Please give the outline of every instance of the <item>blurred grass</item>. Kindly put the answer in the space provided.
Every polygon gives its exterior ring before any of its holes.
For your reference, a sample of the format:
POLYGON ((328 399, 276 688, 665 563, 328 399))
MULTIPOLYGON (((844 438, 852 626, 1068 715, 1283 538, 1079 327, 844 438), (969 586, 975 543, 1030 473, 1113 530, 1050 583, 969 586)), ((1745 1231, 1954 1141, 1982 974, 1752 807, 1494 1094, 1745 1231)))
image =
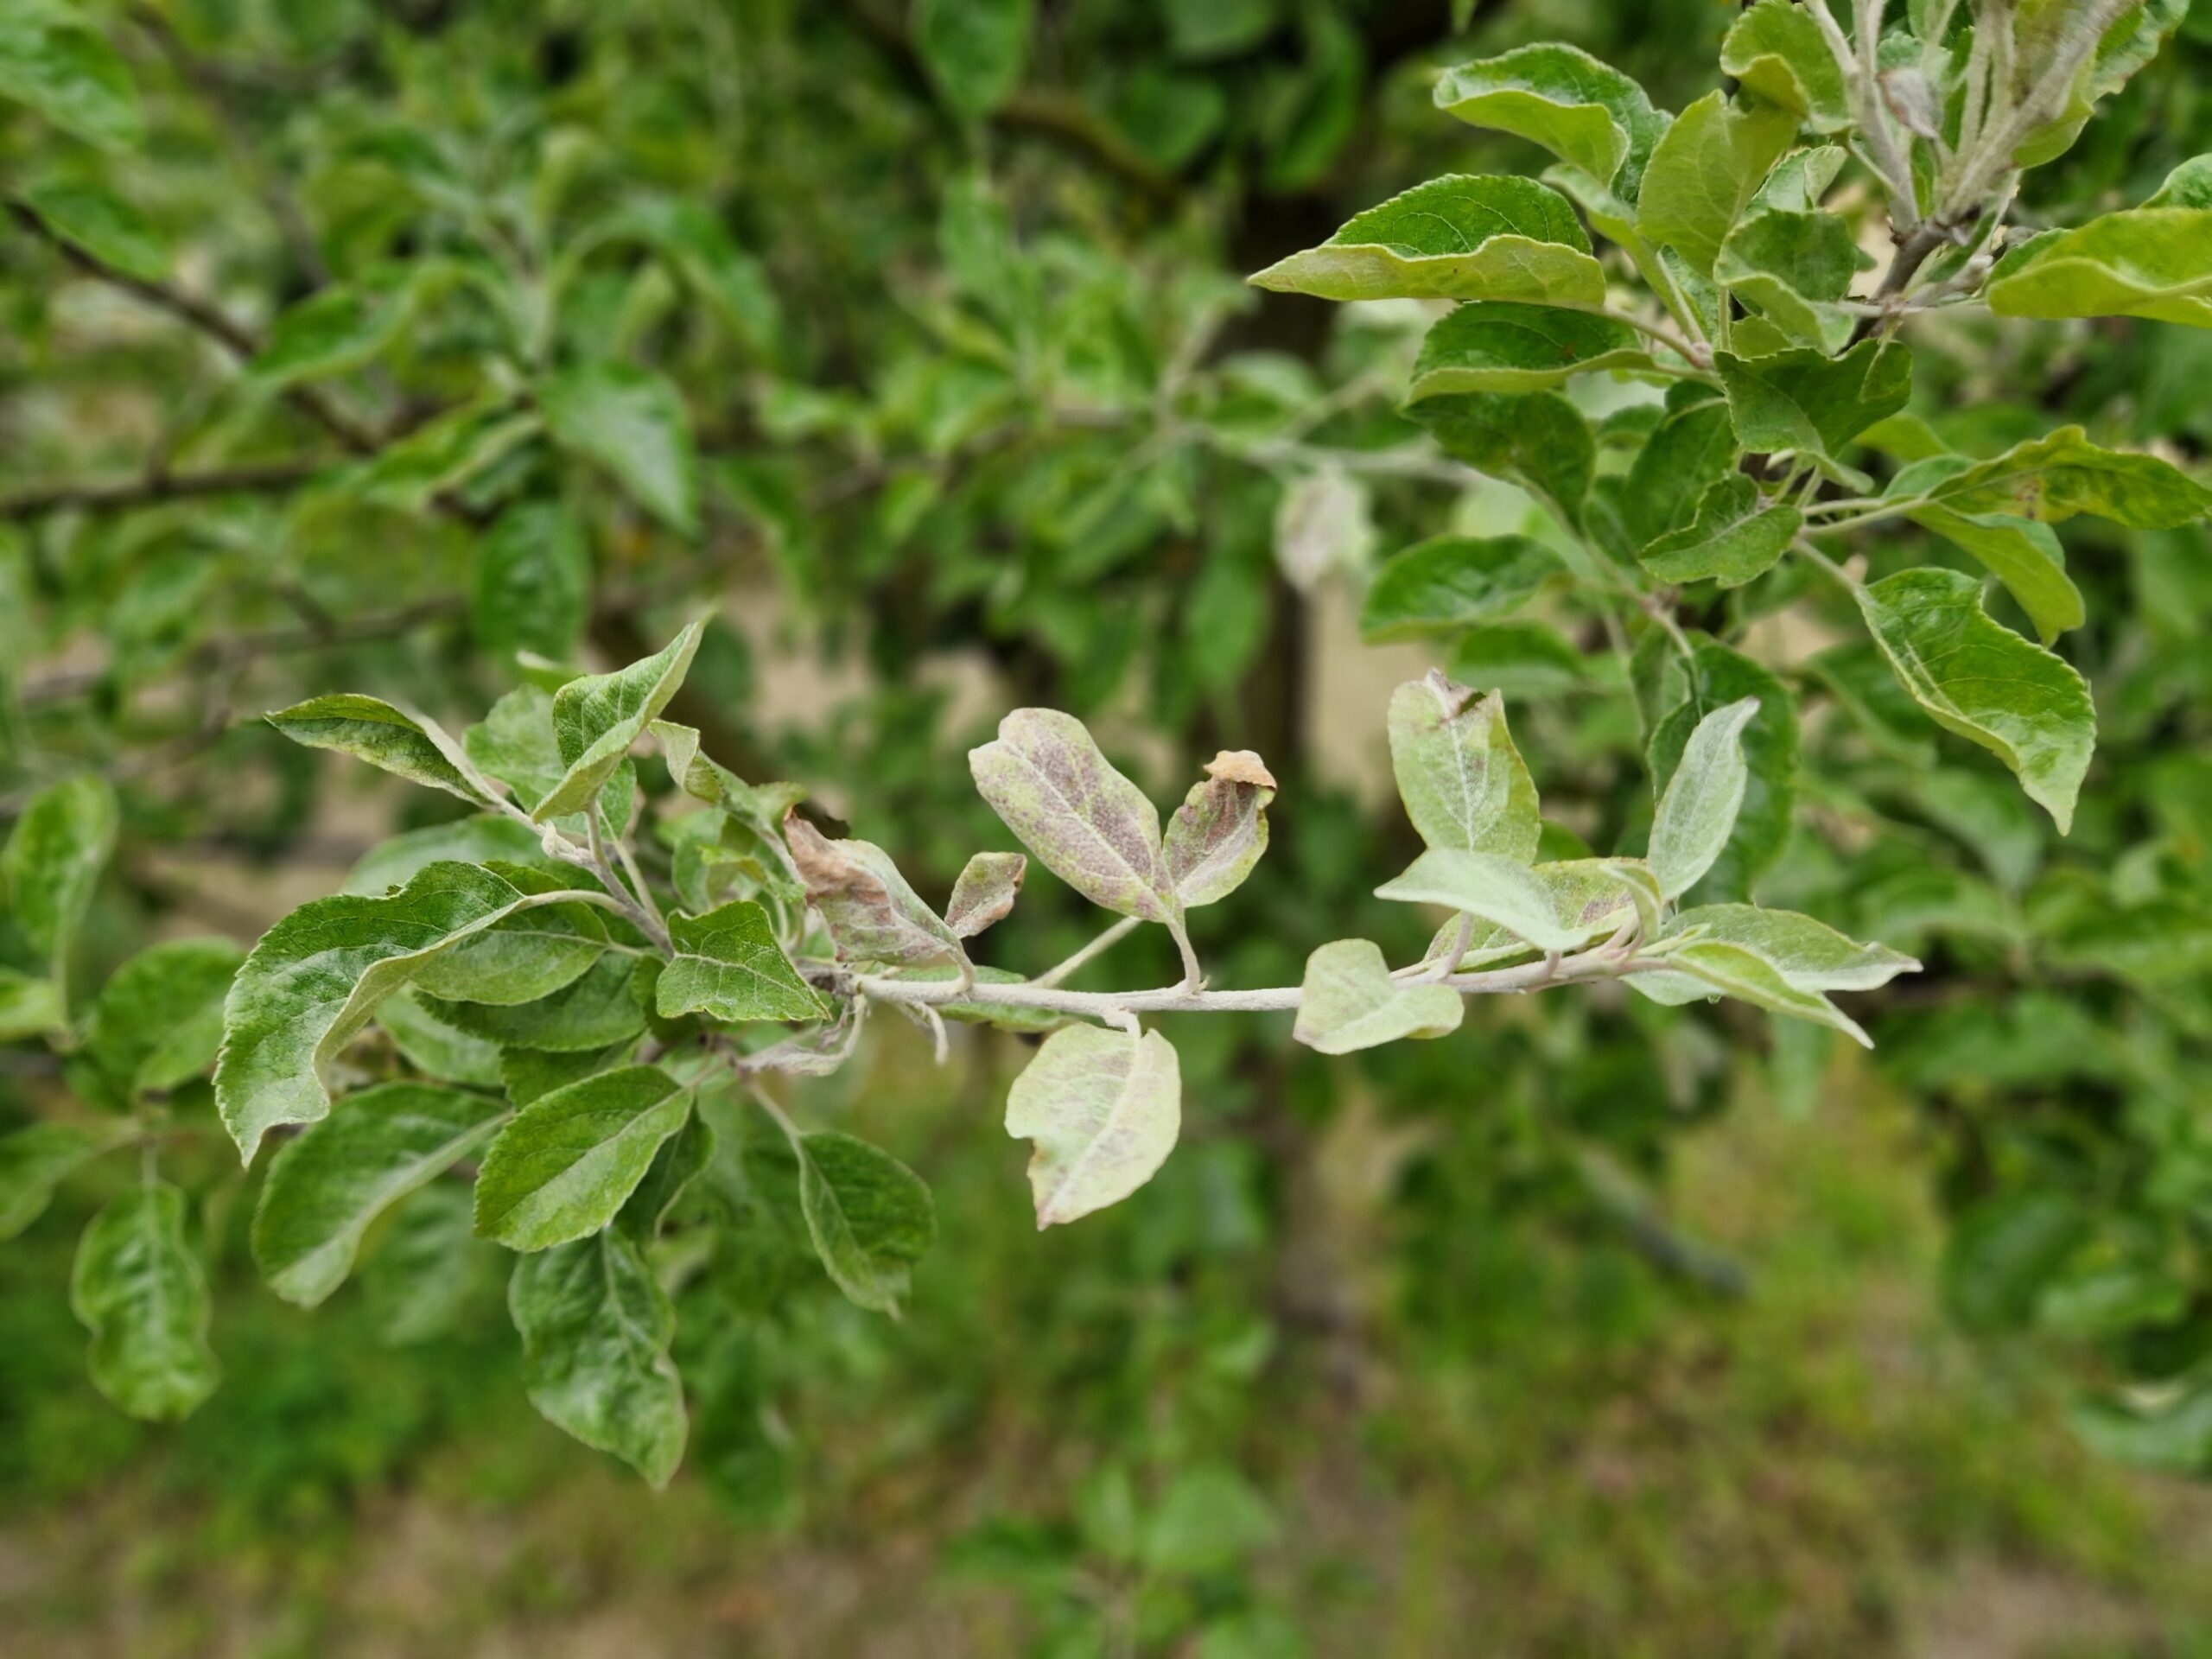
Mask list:
MULTIPOLYGON (((1399 1286, 1361 1285, 1367 1318, 1348 1376, 1269 1336, 1256 1241, 1235 1196, 1251 1164, 1236 1140, 1198 1135, 1174 1183, 1120 1221, 1039 1241, 1027 1226, 1015 1148, 976 1132, 974 1077, 854 1099, 936 1178, 948 1226, 908 1323, 893 1328, 824 1299, 815 1319, 762 1340, 799 1355, 745 1462, 759 1489, 737 1512, 690 1474, 658 1498, 540 1422, 524 1401, 496 1286, 473 1303, 466 1336, 420 1350, 383 1350, 356 1291, 309 1317, 256 1294, 226 1296, 217 1334, 229 1384, 197 1418, 168 1431, 127 1425, 90 1394, 61 1289, 75 1216, 50 1215, 0 1262, 0 1656, 863 1655, 1295 1652, 1395 1656, 2194 1656, 2212 1649, 2212 1496, 2097 1463, 2070 1439, 2056 1389, 2021 1356, 1963 1345, 1930 1303, 1936 1233, 1904 1114, 1847 1080, 1808 1123, 1744 1109, 1692 1136, 1671 1188, 1672 1215, 1746 1264, 1754 1288, 1740 1304, 1691 1300, 1606 1242, 1501 1233, 1467 1294, 1490 1301, 1448 1338, 1408 1323, 1399 1286), (1217 1562, 1168 1594, 1113 1548, 1099 1506, 1124 1478, 1141 1501, 1206 1459, 1240 1466, 1275 1511, 1229 1571, 1217 1562), (1185 1252, 1170 1234, 1211 1227, 1209 1249, 1185 1252)), ((1387 1133, 1348 1113, 1324 1151, 1339 1169, 1395 1167, 1387 1133)), ((1377 1206, 1357 1223, 1388 1234, 1398 1211, 1377 1206)))

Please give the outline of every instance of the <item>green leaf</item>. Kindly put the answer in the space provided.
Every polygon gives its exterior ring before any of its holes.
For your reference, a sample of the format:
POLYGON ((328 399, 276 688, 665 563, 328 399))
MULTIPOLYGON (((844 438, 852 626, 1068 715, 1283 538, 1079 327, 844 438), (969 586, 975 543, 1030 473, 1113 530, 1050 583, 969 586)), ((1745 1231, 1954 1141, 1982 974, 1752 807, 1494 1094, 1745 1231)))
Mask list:
POLYGON ((2000 260, 1983 291, 1996 315, 2049 318, 2134 316, 2200 327, 2212 327, 2212 206, 2146 207, 2112 213, 2035 241, 2029 248, 2000 260))
MULTIPOLYGON (((1432 848, 1391 881, 1376 889, 1377 897, 1399 902, 1440 905, 1493 923, 1539 950, 1566 952, 1578 948, 1594 935, 1592 927, 1563 920, 1553 889, 1544 876, 1517 861, 1491 853, 1432 848)), ((1615 887, 1610 896, 1624 907, 1629 903, 1626 891, 1615 887)), ((1594 933, 1611 932, 1611 926, 1599 925, 1594 933)))
POLYGON ((1728 842, 1745 796, 1749 774, 1740 740, 1745 728, 1761 707, 1760 699, 1748 696, 1703 715, 1690 735, 1657 806, 1649 861, 1664 898, 1673 899, 1688 889, 1711 868, 1728 842))
POLYGON ((645 511, 684 537, 696 536, 699 525, 699 487, 697 460, 687 407, 677 387, 658 372, 620 363, 598 363, 562 371, 540 384, 537 397, 549 432, 562 447, 609 470, 645 511))
POLYGON ((663 1019, 700 1011, 718 1020, 804 1020, 824 1017, 828 1007, 798 976, 777 944, 767 914, 760 904, 736 899, 702 916, 671 915, 667 923, 676 953, 657 980, 657 1011, 663 1019))
POLYGON ((20 1236, 46 1210, 56 1185, 77 1168, 114 1147, 135 1137, 135 1127, 118 1123, 92 1131, 58 1122, 37 1122, 0 1136, 0 1241, 20 1236))
POLYGON ((1834 213, 1767 209, 1752 213, 1732 229, 1717 254, 1713 272, 1714 281, 1751 305, 1796 343, 1830 354, 1844 351, 1857 327, 1858 319, 1841 305, 1856 275, 1874 263, 1859 251, 1847 222, 1834 213))
POLYGON ((508 397, 496 394, 448 410, 385 447, 353 473, 349 489, 364 504, 420 516, 429 512, 441 496, 455 495, 543 430, 543 421, 534 410, 518 410, 508 397))
POLYGON ((974 122, 990 115, 1019 88, 1027 64, 1033 19, 1033 0, 918 0, 912 16, 915 49, 945 102, 963 118, 974 122))
POLYGON ((388 996, 378 1007, 374 1022, 390 1038, 399 1054, 417 1071, 441 1081, 492 1090, 503 1088, 499 1049, 496 1046, 456 1030, 433 1014, 411 988, 388 996))
POLYGON ((1753 198, 1751 208, 1793 213, 1814 213, 1840 173, 1849 152, 1842 144, 1814 145, 1791 151, 1774 166, 1753 198))
POLYGON ((1919 962, 1878 944, 1860 944, 1813 918, 1794 912, 1761 908, 1747 904, 1719 904, 1687 909, 1678 913, 1672 931, 1678 933, 1700 929, 1707 937, 1753 950, 1772 965, 1791 986, 1804 992, 1872 991, 1902 973, 1919 971, 1919 962))
POLYGON ((11 968, 0 967, 0 1042, 10 1042, 64 1031, 68 1023, 59 988, 50 978, 30 976, 11 968))
POLYGON ((680 1129, 692 1109, 689 1090, 656 1066, 638 1065, 604 1072, 547 1093, 520 1109, 491 1144, 483 1159, 475 1191, 476 1233, 518 1250, 534 1251, 579 1239, 608 1224, 644 1178, 660 1145, 680 1129))
POLYGON ((1603 370, 1649 370, 1652 362, 1634 329, 1613 318, 1551 307, 1478 301, 1456 306, 1428 330, 1416 361, 1408 401, 1417 403, 1427 397, 1471 392, 1517 393, 1558 387, 1575 375, 1603 370))
POLYGON ((473 632, 482 648, 502 657, 525 651, 557 662, 569 658, 588 620, 592 579, 590 548, 582 520, 563 503, 552 500, 524 500, 507 507, 478 543, 471 613, 473 632))
POLYGON ((645 1029, 645 1002, 641 1001, 638 959, 610 951, 575 982, 540 1000, 514 1007, 424 999, 423 1007, 432 1016, 469 1035, 505 1048, 566 1053, 604 1049, 639 1034, 645 1029))
MULTIPOLYGON (((2041 165, 2068 150, 2092 116, 2097 101, 2120 89, 2136 71, 2156 56, 2165 37, 2178 27, 2188 12, 2187 0, 2145 0, 2145 3, 2124 5, 2109 22, 2095 48, 2076 73, 2063 105, 2050 118, 2031 130, 2012 152, 2009 164, 2022 168, 2041 165)), ((2023 66, 2016 72, 2024 86, 2047 76, 2068 35, 2081 27, 2084 14, 2075 7, 2046 3, 2022 9, 2012 55, 2023 66)), ((2045 96, 2040 86, 2036 92, 2039 101, 2045 96)))
MULTIPOLYGON (((2082 426, 2063 427, 2040 438, 2022 442, 1997 457, 1957 470, 1920 461, 1929 486, 1908 496, 1892 485, 1888 499, 1942 505, 1963 514, 2008 514, 2046 523, 2059 523, 2080 513, 2094 514, 2136 529, 2173 529, 2191 524, 2212 511, 2212 491, 2157 455, 2107 449, 2089 442, 2082 426)), ((1910 485, 1918 482, 1910 467, 1899 474, 1910 485)))
POLYGON ((1423 679, 1398 686, 1389 705, 1387 727, 1395 779, 1409 819, 1429 848, 1497 855, 1523 865, 1534 859, 1540 834, 1539 801, 1535 785, 1508 729, 1502 697, 1480 697, 1433 670, 1423 679))
POLYGON ((1725 402, 1700 388, 1704 400, 1669 410, 1637 454, 1626 477, 1624 524, 1635 547, 1643 546, 1670 532, 1690 525, 1706 491, 1737 473, 1738 445, 1725 402))
MULTIPOLYGON (((2046 645, 2064 631, 2081 626, 2087 618, 2082 595, 2066 571, 2063 550, 2055 533, 2044 523, 2001 512, 1965 513, 1942 501, 1932 500, 1906 512, 1904 517, 1964 550, 1999 578, 2037 627, 2046 645)), ((1940 454, 1901 467, 1885 494, 1900 499, 1937 493, 1948 481, 1974 466, 1963 457, 1940 454)))
POLYGON ((909 1289, 909 1270, 926 1252, 937 1236, 934 1204, 927 1186, 903 1163, 866 1142, 839 1132, 817 1132, 795 1136, 803 1211, 810 1236, 826 1270, 845 1295, 858 1306, 895 1316, 909 1289))
POLYGON ((70 1300, 74 1315, 93 1333, 87 1359, 92 1379, 101 1393, 126 1414, 142 1419, 167 1421, 190 1414, 217 1387, 220 1368, 207 1342, 211 1305, 205 1270, 185 1241, 185 1195, 168 1183, 149 1181, 121 1192, 97 1214, 82 1236, 73 1269, 70 1300))
POLYGON ((1266 850, 1269 838, 1265 810, 1275 794, 1274 780, 1255 753, 1249 751, 1222 751, 1206 766, 1207 779, 1195 785, 1168 821, 1164 837, 1165 864, 1179 901, 1186 910, 1215 903, 1241 886, 1266 850))
POLYGON ((645 1176, 617 1216, 614 1227, 642 1246, 649 1246, 658 1236, 664 1221, 689 1187, 713 1163, 717 1139, 701 1112, 695 1111, 678 1132, 661 1145, 645 1176))
POLYGON ((422 289, 404 269, 383 268, 359 284, 334 283, 309 295, 276 316, 265 344, 248 368, 252 378, 265 388, 276 389, 342 373, 366 365, 394 344, 406 329, 422 289))
POLYGON ((97 775, 79 774, 41 790, 26 804, 0 855, 0 878, 5 880, 8 913, 28 943, 47 958, 56 999, 67 1008, 67 970, 76 932, 88 910, 100 873, 112 851, 118 829, 118 809, 112 789, 97 775))
POLYGON ((26 105, 43 118, 85 141, 111 151, 135 147, 143 139, 143 120, 135 85, 124 60, 96 28, 61 6, 30 0, 12 5, 0 19, 0 98, 26 105))
POLYGON ((1799 989, 1775 965, 1754 949, 1718 939, 1696 939, 1666 954, 1666 971, 1629 976, 1630 987, 1655 1001, 1675 1003, 1687 999, 1669 988, 1682 979, 1763 1008, 1839 1030, 1867 1048, 1873 1045, 1860 1027, 1817 993, 1799 989))
POLYGON ((1536 143, 1633 204, 1649 156, 1668 124, 1636 81, 1574 47, 1557 43, 1527 45, 1491 59, 1471 61, 1446 71, 1435 85, 1435 106, 1474 126, 1509 132, 1536 143))
POLYGON ((1747 772, 1745 792, 1725 845, 1698 887, 1699 898, 1735 899, 1748 897, 1756 880, 1780 857, 1792 833, 1798 765, 1799 734, 1794 698, 1787 686, 1761 664, 1717 641, 1699 641, 1689 663, 1688 696, 1660 721, 1650 739, 1648 755, 1656 794, 1669 786, 1699 721, 1715 710, 1747 697, 1757 698, 1760 707, 1739 735, 1747 772))
POLYGON ((540 833, 508 817, 476 814, 401 833, 370 849, 349 873, 342 891, 364 896, 379 896, 397 888, 429 863, 442 861, 481 864, 499 861, 521 864, 543 856, 540 833))
POLYGON ((1586 418, 1571 401, 1555 391, 1522 394, 1480 393, 1429 397, 1408 407, 1406 416, 1427 429, 1446 454, 1476 469, 1522 484, 1551 507, 1569 528, 1578 526, 1596 467, 1596 442, 1586 418))
POLYGON ((2020 1327, 2030 1322, 2042 1293, 2091 1234, 2091 1219, 2073 1196, 2052 1188, 2031 1186, 1995 1194, 1977 1204, 1956 1222, 1948 1240, 1942 1269, 1944 1298, 1953 1316, 1969 1331, 1985 1332, 2020 1327))
POLYGON ((358 694, 329 694, 264 715, 265 721, 285 736, 304 746, 342 752, 416 783, 444 791, 480 807, 493 799, 461 747, 434 721, 374 697, 358 694))
POLYGON ((1739 588, 1772 567, 1802 527, 1802 515, 1790 504, 1767 502, 1751 479, 1738 473, 1729 474, 1707 487, 1699 498, 1692 523, 1649 542, 1637 556, 1648 572, 1657 580, 1673 584, 1713 578, 1722 588, 1739 588))
POLYGON ((967 957, 959 936, 920 899, 884 849, 863 840, 828 838, 795 812, 785 819, 785 839, 810 904, 821 916, 842 961, 887 963, 964 963, 967 957))
POLYGON ((570 245, 566 257, 573 262, 590 250, 617 240, 633 239, 652 249, 712 309, 732 335, 755 354, 772 355, 778 350, 783 324, 775 295, 760 264, 736 245, 721 218, 706 204, 683 198, 648 196, 625 200, 612 214, 594 222, 570 245))
POLYGON ((627 1062, 632 1044, 622 1039, 602 1048, 582 1051, 553 1052, 524 1048, 499 1049, 499 1069, 501 1084, 512 1105, 519 1109, 555 1090, 627 1062))
MULTIPOLYGON (((1182 1471, 1148 1519, 1142 1541, 1143 1561, 1151 1574, 1197 1578, 1236 1574, 1275 1540, 1280 1529, 1266 1502, 1242 1475, 1226 1465, 1211 1465, 1182 1471)), ((1257 1651, 1286 1654, 1298 1650, 1294 1642, 1257 1651)), ((1209 1643, 1199 1643, 1198 1659, 1218 1659, 1209 1643)))
POLYGON ((566 868, 556 874, 539 868, 495 861, 484 867, 519 893, 542 899, 540 906, 507 917, 418 964, 410 981, 416 990, 437 999, 501 1006, 534 1002, 575 982, 598 961, 608 944, 608 930, 584 893, 605 903, 593 880, 566 868), (557 902, 565 893, 578 901, 557 902))
POLYGON ((981 852, 972 855, 960 873, 949 899, 944 919, 954 932, 963 940, 973 937, 1009 914, 1026 877, 1027 861, 1023 855, 1000 852, 981 852))
POLYGON ((1673 247, 1699 274, 1711 274, 1718 252, 1742 211, 1795 136, 1797 122, 1791 114, 1770 104, 1731 105, 1724 94, 1715 91, 1689 105, 1659 139, 1650 156, 1638 203, 1638 230, 1645 238, 1673 247))
POLYGON ((122 963, 103 988, 86 1021, 86 1048, 94 1061, 122 1088, 133 1094, 166 1091, 201 1073, 215 1058, 222 1038, 224 998, 246 954, 227 938, 205 938, 169 941, 151 946, 122 963))
POLYGON ((215 1094, 222 1118, 248 1162, 270 1128, 318 1121, 328 1111, 329 1096, 321 1073, 385 998, 408 983, 427 963, 517 913, 578 897, 572 891, 527 895, 488 870, 449 861, 429 864, 398 892, 379 899, 343 895, 312 901, 276 924, 254 947, 232 983, 226 1003, 224 1042, 215 1073, 215 1094))
POLYGON ((1993 752, 2018 775, 2026 793, 2049 810, 2063 835, 2069 829, 2074 806, 2094 744, 2095 716, 2087 684, 2070 665, 1988 619, 1981 609, 1980 583, 1961 572, 1920 568, 1898 573, 1858 591, 1857 598, 1871 632, 1908 693, 1938 724, 1993 752))
POLYGON ((1320 946, 1307 959, 1294 1034, 1295 1039, 1324 1053, 1339 1054, 1404 1039, 1432 1039, 1447 1034, 1458 1027, 1465 1013, 1461 994, 1443 985, 1408 982, 1393 979, 1380 946, 1363 939, 1347 939, 1320 946))
POLYGON ((52 181, 28 188, 20 199, 52 232, 124 274, 149 283, 167 276, 174 257, 170 249, 153 224, 132 205, 101 187, 76 181, 52 181))
POLYGON ((1824 133, 1843 131, 1853 123, 1842 71, 1814 20, 1794 0, 1759 0, 1735 20, 1721 46, 1720 68, 1746 88, 1796 115, 1800 124, 1824 133))
POLYGON ((969 761, 978 791, 1031 852, 1073 890, 1103 908, 1164 924, 1180 917, 1173 881, 1166 868, 1157 810, 1139 788, 1109 763, 1080 720, 1055 710, 1022 708, 1004 716, 995 741, 969 752, 969 761))
POLYGON ((1869 339, 1833 359, 1819 351, 1798 349, 1748 360, 1724 352, 1715 355, 1738 438, 1747 451, 1789 451, 1820 466, 1825 473, 1857 486, 1865 480, 1834 458, 1846 444, 1872 424, 1902 409, 1910 396, 1911 365, 1909 352, 1897 343, 1869 339))
POLYGON ((2171 169, 2157 192, 2140 204, 2146 208, 2212 208, 2212 152, 2182 162, 2171 169))
POLYGON ((1567 198, 1532 180, 1501 175, 1453 175, 1429 181, 1353 218, 1319 247, 1293 255, 1248 279, 1256 287, 1340 301, 1412 297, 1510 302, 1601 308, 1605 299, 1604 271, 1591 254, 1587 237, 1567 198))
POLYGON ((1524 536, 1482 537, 1447 535, 1430 538, 1394 556, 1376 572, 1363 604, 1360 621, 1362 638, 1370 643, 1446 633, 1510 613, 1566 568, 1557 555, 1541 543, 1524 536))
POLYGON ((495 1097, 416 1083, 389 1083, 350 1096, 339 1113, 312 1126, 282 1147, 272 1161, 253 1223, 251 1249, 263 1274, 276 1294, 303 1307, 317 1306, 339 1287, 351 1269, 363 1234, 384 1210, 444 1173, 488 1140, 506 1116, 505 1103, 495 1097))
POLYGON ((669 1352, 675 1334, 676 1312, 636 1243, 610 1230, 548 1250, 525 1255, 516 1264, 508 1294, 511 1313, 523 1340, 524 1381, 529 1399, 540 1414, 583 1443, 620 1457, 657 1488, 666 1485, 682 1459, 687 1428, 681 1382, 669 1352))
POLYGON ((620 766, 632 745, 679 690, 696 652, 705 623, 696 620, 658 653, 614 672, 569 680, 555 693, 552 707, 553 730, 563 771, 558 783, 531 810, 533 821, 540 823, 585 810, 620 766))
POLYGON ((1029 1171, 1039 1228, 1064 1224, 1120 1201, 1151 1179, 1173 1148, 1180 1126, 1180 1077, 1176 1052, 1162 1035, 1074 1025, 1051 1034, 1012 1087, 1005 1118, 1008 1134, 1035 1143, 1029 1171))
POLYGON ((2167 895, 2154 904, 2127 907, 2103 907, 2069 926, 2048 944, 2052 959, 2065 964, 2091 968, 2144 985, 2156 986, 2190 980, 2212 971, 2212 907, 2167 895))
POLYGON ((396 1347, 426 1343, 452 1333, 488 1279, 493 1262, 504 1263, 510 1258, 473 1236, 469 1190, 458 1183, 434 1183, 399 1204, 359 1275, 362 1294, 380 1342, 396 1347))

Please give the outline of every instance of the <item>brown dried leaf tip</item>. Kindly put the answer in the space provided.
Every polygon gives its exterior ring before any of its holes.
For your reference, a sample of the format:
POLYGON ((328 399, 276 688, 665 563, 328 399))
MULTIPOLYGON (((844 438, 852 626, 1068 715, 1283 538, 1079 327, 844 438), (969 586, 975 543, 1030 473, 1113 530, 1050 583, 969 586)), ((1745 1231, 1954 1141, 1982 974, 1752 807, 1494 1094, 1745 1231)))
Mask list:
POLYGON ((1247 785, 1272 791, 1280 788, 1276 781, 1258 754, 1249 750, 1223 750, 1203 768, 1209 777, 1225 782, 1247 785))

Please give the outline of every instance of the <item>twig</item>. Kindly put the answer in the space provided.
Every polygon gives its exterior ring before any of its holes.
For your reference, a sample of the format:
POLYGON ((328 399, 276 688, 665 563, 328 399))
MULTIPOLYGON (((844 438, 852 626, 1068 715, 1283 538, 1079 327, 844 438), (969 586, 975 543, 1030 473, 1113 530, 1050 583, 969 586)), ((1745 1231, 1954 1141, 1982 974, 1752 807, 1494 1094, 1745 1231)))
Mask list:
POLYGON ((137 479, 108 483, 81 483, 51 486, 0 497, 0 519, 29 518, 66 510, 117 511, 226 494, 280 493, 295 487, 316 475, 329 463, 321 461, 299 460, 223 467, 174 474, 155 466, 137 479))

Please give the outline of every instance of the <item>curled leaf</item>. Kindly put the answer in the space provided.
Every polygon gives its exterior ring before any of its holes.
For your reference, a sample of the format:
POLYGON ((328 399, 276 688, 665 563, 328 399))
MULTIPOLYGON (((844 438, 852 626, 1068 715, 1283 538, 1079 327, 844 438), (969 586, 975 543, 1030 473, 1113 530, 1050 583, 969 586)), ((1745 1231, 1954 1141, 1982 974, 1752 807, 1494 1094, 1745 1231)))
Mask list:
POLYGON ((945 919, 955 933, 963 938, 972 938, 1009 913, 1025 879, 1027 861, 1024 855, 999 852, 983 852, 972 855, 957 880, 948 905, 945 919))
POLYGON ((841 960, 896 964, 966 960, 959 936, 918 897, 883 849, 864 841, 829 839, 794 810, 786 814, 784 836, 809 898, 828 929, 841 960))
POLYGON ((1208 779, 1194 786, 1167 823, 1164 842, 1165 861, 1179 900, 1187 908, 1217 902, 1242 884, 1267 849, 1268 832, 1264 810, 1275 794, 1273 777, 1254 752, 1224 751, 1206 766, 1208 779))

